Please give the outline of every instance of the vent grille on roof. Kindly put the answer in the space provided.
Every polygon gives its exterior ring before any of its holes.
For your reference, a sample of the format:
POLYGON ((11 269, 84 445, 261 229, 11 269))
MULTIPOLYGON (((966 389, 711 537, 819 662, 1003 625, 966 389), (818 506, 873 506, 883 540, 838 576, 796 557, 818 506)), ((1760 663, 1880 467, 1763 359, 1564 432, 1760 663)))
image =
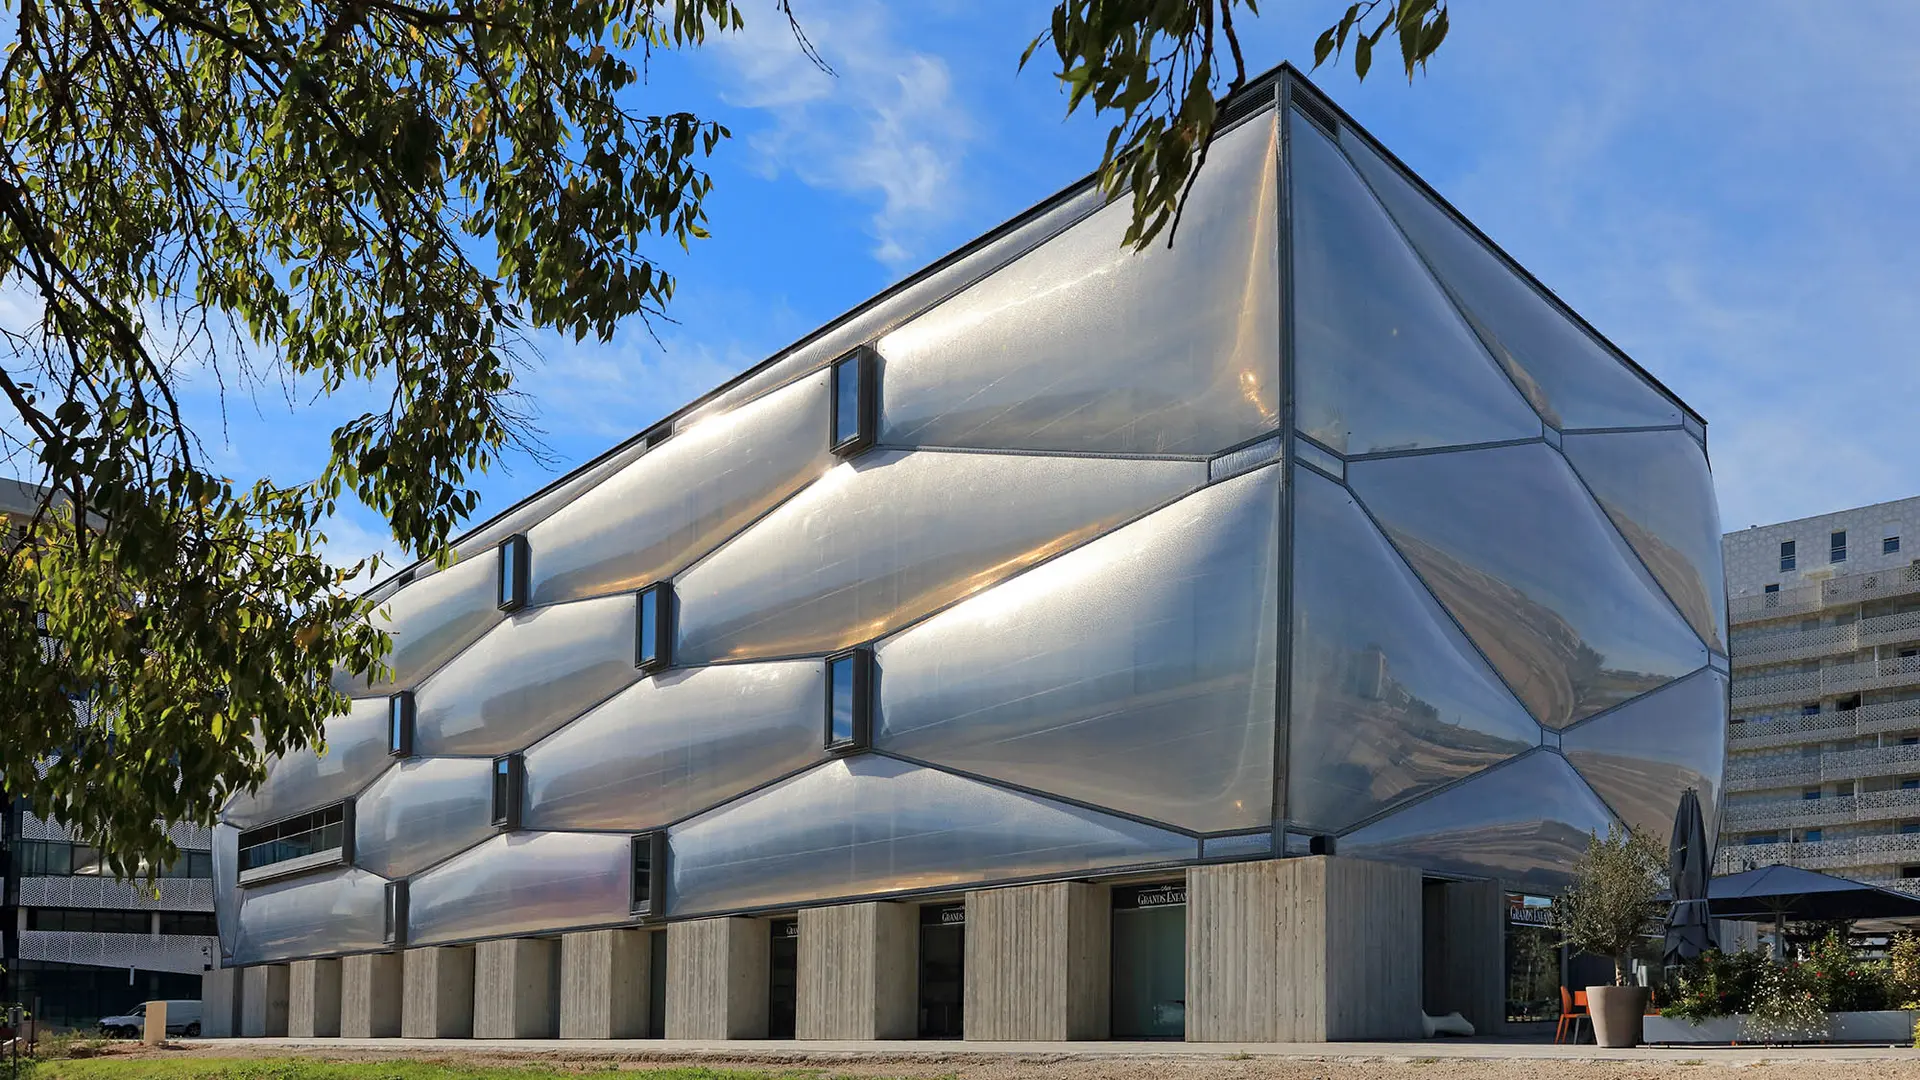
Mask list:
POLYGON ((1331 137, 1338 138, 1339 122, 1337 115, 1330 105, 1311 92, 1295 85, 1291 97, 1292 104, 1309 120, 1331 137))
POLYGON ((1224 130, 1243 118, 1274 106, 1277 83, 1263 80, 1242 88, 1228 97, 1216 117, 1215 126, 1216 133, 1224 130))

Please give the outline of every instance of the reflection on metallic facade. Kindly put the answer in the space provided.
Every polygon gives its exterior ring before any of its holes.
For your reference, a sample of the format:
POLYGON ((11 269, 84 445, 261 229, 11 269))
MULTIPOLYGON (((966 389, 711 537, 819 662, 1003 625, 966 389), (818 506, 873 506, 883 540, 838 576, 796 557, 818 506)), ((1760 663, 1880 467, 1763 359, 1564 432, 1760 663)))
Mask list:
POLYGON ((1724 617, 1702 422, 1564 310, 1346 123, 1285 104, 1305 86, 1285 74, 1257 84, 1213 148, 1171 249, 1121 250, 1127 209, 1078 191, 848 316, 463 540, 454 566, 376 589, 399 644, 391 686, 353 682, 354 710, 330 729, 330 755, 276 761, 266 787, 229 805, 216 839, 224 951, 240 964, 381 948, 385 884, 404 880, 406 944, 436 944, 875 897, 938 896, 995 883, 1168 871, 1204 860, 1272 858, 1331 835, 1340 850, 1535 890, 1558 884, 1589 833, 1616 819, 1657 825, 1689 784, 1718 802, 1725 712, 1724 617), (269 884, 236 887, 236 832, 350 802, 355 842, 269 884), (501 606, 491 544, 525 544, 526 594, 501 606), (640 591, 648 597, 647 641, 636 641, 640 591))

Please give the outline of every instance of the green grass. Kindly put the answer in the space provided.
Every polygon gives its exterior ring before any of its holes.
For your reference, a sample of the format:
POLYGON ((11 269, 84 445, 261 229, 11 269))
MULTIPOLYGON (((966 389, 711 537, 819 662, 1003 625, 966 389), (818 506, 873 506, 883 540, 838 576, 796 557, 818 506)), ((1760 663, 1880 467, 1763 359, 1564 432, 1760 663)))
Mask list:
POLYGON ((487 1067, 418 1060, 333 1062, 296 1058, 219 1059, 215 1058, 104 1058, 42 1061, 32 1072, 32 1080, 616 1080, 822 1080, 820 1070, 735 1071, 693 1067, 639 1068, 624 1070, 565 1070, 537 1067, 487 1067))

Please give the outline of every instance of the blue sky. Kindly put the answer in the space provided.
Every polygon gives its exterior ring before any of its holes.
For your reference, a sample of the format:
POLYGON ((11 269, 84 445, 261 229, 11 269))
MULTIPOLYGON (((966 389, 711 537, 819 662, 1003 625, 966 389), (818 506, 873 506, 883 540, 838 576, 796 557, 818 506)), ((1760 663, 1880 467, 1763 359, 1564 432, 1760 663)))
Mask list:
MULTIPOLYGON (((1920 331, 1920 217, 1920 5, 1903 2, 1540 3, 1536 0, 1466 0, 1453 6, 1453 33, 1426 75, 1409 84, 1388 66, 1359 86, 1342 66, 1315 78, 1342 105, 1546 283, 1707 417, 1724 522, 1731 529, 1920 493, 1908 460, 1920 372, 1911 359, 1920 331)), ((712 239, 665 258, 681 279, 671 325, 628 326, 609 344, 543 341, 543 362, 524 377, 556 467, 520 460, 484 479, 484 519, 919 267, 1075 180, 1095 165, 1105 125, 1088 115, 1062 121, 1064 101, 1045 67, 1015 75, 1017 56, 1051 9, 1043 0, 795 0, 794 6, 837 78, 811 68, 766 0, 745 0, 752 24, 742 36, 654 61, 648 107, 691 110, 723 120, 735 134, 713 160, 712 239)), ((317 468, 328 432, 356 403, 311 404, 268 392, 219 400, 205 384, 192 399, 205 439, 236 476, 302 480, 317 468)), ((1267 15, 1242 25, 1250 69, 1309 59, 1313 37, 1345 4, 1269 0, 1267 15)), ((329 529, 340 557, 390 545, 374 514, 345 512, 329 529)))

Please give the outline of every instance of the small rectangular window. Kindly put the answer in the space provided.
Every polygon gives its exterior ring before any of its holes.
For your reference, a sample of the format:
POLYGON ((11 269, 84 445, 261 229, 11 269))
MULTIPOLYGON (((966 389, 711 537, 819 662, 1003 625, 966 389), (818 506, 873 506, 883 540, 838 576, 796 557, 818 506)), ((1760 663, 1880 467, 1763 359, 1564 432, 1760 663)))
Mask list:
POLYGON ((876 369, 873 352, 863 347, 837 361, 832 368, 831 405, 831 449, 840 456, 850 456, 871 445, 874 439, 875 415, 874 373, 876 369))
POLYGON ((636 915, 649 916, 661 914, 656 907, 656 900, 664 895, 663 883, 667 854, 667 836, 663 831, 637 834, 632 838, 631 859, 631 912, 636 915))
POLYGON ((1820 711, 1820 707, 1818 703, 1802 704, 1801 711, 1802 716, 1811 716, 1818 715, 1820 711))
POLYGON ((495 758, 492 780, 491 808, 493 825, 504 830, 514 830, 519 828, 521 794, 523 786, 524 768, 522 756, 517 753, 495 758))
POLYGON ((1796 569, 1797 560, 1796 549, 1796 541, 1789 540, 1780 543, 1779 558, 1779 568, 1781 572, 1788 572, 1796 569))
POLYGON ((386 884, 385 889, 383 924, 383 941, 390 945, 401 945, 405 943, 408 912, 407 881, 394 881, 386 884))
POLYGON ((389 752, 391 756, 404 758, 412 755, 415 711, 413 691, 403 691, 389 696, 389 752))
POLYGON ((1899 788, 1902 790, 1920 790, 1920 778, 1902 778, 1899 782, 1899 788))
POLYGON ((670 582, 658 582, 643 589, 637 594, 635 666, 645 673, 668 668, 671 664, 673 596, 670 582))
POLYGON ((1900 867, 1899 877, 1903 879, 1911 879, 1920 878, 1920 866, 1912 865, 1908 865, 1900 867))
POLYGON ((502 541, 499 548, 497 607, 503 611, 513 611, 525 605, 528 585, 528 541, 524 535, 516 534, 502 541))
POLYGON ((1899 834, 1920 834, 1920 822, 1905 822, 1900 824, 1899 829, 1899 834))
POLYGON ((850 752, 866 749, 870 744, 870 698, 872 655, 866 648, 859 648, 827 658, 828 690, 825 741, 826 747, 837 752, 850 752))
POLYGON ((1900 545, 1900 537, 1897 535, 1891 535, 1883 538, 1883 554, 1892 554, 1897 553, 1901 550, 1900 545))
POLYGON ((1819 800, 1822 796, 1822 789, 1817 788, 1804 789, 1802 795, 1803 801, 1810 801, 1819 800))
POLYGON ((1781 587, 1777 584, 1769 584, 1764 586, 1763 592, 1767 594, 1777 594, 1781 587))
POLYGON ((1807 842, 1817 842, 1823 839, 1823 829, 1808 829, 1804 831, 1803 840, 1807 842))
POLYGON ((1847 534, 1845 530, 1831 532, 1830 539, 1830 563, 1840 563, 1847 560, 1847 534))

